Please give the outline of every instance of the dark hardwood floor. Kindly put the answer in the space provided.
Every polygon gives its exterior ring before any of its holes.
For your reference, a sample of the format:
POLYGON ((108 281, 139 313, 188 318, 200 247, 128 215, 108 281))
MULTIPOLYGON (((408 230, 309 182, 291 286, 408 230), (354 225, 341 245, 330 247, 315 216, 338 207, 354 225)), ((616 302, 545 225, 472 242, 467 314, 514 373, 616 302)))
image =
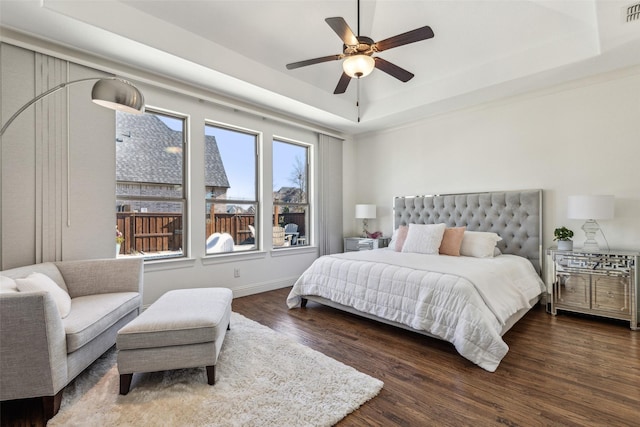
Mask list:
MULTIPOLYGON (((407 331, 364 319, 310 302, 306 309, 287 310, 285 303, 289 288, 235 299, 232 309, 333 358, 384 381, 385 385, 379 395, 345 418, 339 426, 640 426, 640 332, 631 331, 626 323, 573 315, 550 316, 541 305, 533 309, 504 336, 510 350, 495 373, 487 372, 461 357, 450 344, 407 331)), ((36 401, 2 402, 2 425, 13 426, 43 425, 36 401)))

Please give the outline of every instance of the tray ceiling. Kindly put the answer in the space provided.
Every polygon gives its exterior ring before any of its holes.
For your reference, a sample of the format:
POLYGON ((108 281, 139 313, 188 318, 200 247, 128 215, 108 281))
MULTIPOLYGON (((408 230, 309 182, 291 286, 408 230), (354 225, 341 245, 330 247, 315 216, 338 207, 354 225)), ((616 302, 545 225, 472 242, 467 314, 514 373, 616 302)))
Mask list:
POLYGON ((334 96, 333 92, 342 71, 339 60, 288 71, 284 65, 288 63, 342 52, 342 42, 324 21, 325 17, 342 16, 357 31, 356 1, 316 0, 256 1, 245 0, 227 1, 133 1, 3 0, 0 4, 0 21, 3 27, 43 38, 204 88, 349 134, 378 130, 421 118, 611 70, 640 64, 640 21, 625 23, 624 11, 629 2, 613 0, 518 0, 434 1, 382 0, 361 2, 360 34, 379 40, 426 25, 433 29, 435 38, 381 52, 380 56, 414 73, 415 77, 405 84, 378 70, 358 82, 352 82, 345 94, 334 96), (359 123, 356 102, 359 93, 360 100, 359 123))

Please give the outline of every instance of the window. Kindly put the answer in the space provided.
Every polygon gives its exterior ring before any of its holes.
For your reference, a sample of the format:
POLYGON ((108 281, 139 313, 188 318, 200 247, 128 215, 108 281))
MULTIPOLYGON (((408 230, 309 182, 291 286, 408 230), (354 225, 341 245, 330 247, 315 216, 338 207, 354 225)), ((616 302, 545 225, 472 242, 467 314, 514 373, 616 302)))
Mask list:
POLYGON ((283 231, 274 227, 274 247, 309 245, 309 235, 310 237, 309 218, 310 207, 308 191, 309 179, 309 147, 301 144, 279 140, 273 140, 273 226, 284 229, 284 241, 276 237, 277 231, 283 231))
POLYGON ((258 184, 257 180, 258 160, 258 134, 244 130, 234 129, 213 124, 205 124, 205 178, 206 200, 206 253, 210 254, 254 250, 258 248, 257 214, 258 208, 258 184))
POLYGON ((119 256, 142 255, 147 259, 178 257, 185 256, 183 249, 186 245, 185 220, 185 132, 186 118, 148 110, 145 114, 137 115, 116 111, 116 196, 117 226, 124 239, 121 245, 119 256))

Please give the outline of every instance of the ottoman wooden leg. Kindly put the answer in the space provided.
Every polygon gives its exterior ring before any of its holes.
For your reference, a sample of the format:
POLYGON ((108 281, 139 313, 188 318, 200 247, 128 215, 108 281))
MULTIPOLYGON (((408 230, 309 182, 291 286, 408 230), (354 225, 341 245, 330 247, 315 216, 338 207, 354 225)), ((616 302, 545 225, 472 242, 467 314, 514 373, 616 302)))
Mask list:
POLYGON ((128 394, 130 387, 132 379, 133 374, 131 373, 129 374, 121 374, 120 377, 120 395, 124 395, 128 394))
POLYGON ((207 376, 208 384, 210 385, 214 385, 215 383, 215 365, 210 365, 212 366, 206 366, 207 376))

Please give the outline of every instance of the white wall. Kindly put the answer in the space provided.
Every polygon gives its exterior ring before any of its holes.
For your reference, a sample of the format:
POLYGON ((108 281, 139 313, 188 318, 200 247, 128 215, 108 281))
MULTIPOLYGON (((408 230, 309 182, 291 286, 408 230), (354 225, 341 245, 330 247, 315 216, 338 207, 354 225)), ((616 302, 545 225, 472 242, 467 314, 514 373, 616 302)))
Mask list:
MULTIPOLYGON (((379 217, 370 223, 370 230, 379 229, 388 235, 392 229, 391 201, 394 196, 500 190, 543 189, 543 244, 545 248, 553 245, 553 228, 564 225, 575 231, 576 247, 585 239, 581 228, 583 221, 566 219, 567 196, 575 194, 611 194, 615 196, 615 219, 599 222, 612 248, 640 250, 640 66, 583 80, 427 119, 395 129, 360 136, 346 144, 344 164, 348 166, 344 178, 344 223, 346 235, 357 233, 360 225, 352 218, 355 203, 377 203, 379 217)), ((599 243, 605 244, 600 234, 599 243)))
MULTIPOLYGON (((124 74, 143 92, 147 106, 176 112, 189 117, 188 166, 191 172, 187 185, 189 219, 187 258, 145 263, 143 304, 148 305, 170 289, 221 286, 230 288, 239 296, 290 286, 318 255, 319 238, 341 237, 341 227, 332 227, 330 235, 319 233, 320 216, 311 213, 312 232, 310 246, 271 250, 272 187, 271 142, 274 136, 308 143, 313 146, 311 150, 313 182, 320 182, 320 166, 329 169, 340 162, 342 154, 341 146, 319 148, 318 131, 283 118, 250 112, 245 105, 235 106, 213 94, 145 74, 124 74), (261 136, 260 154, 262 158, 260 190, 262 203, 260 213, 263 250, 249 253, 212 256, 205 256, 204 119, 258 131, 261 136), (236 268, 241 275, 234 278, 236 268)), ((30 108, 13 123, 2 139, 1 160, 0 270, 45 261, 115 257, 114 227, 115 223, 115 113, 90 102, 91 83, 70 87, 68 98, 63 90, 30 108)), ((2 116, 7 118, 29 99, 44 91, 36 84, 42 80, 50 86, 76 78, 99 76, 104 73, 66 60, 56 57, 59 53, 47 46, 46 54, 2 42, 0 76, 3 92, 1 102, 2 116), (53 63, 48 68, 40 65, 38 61, 53 63)), ((329 184, 337 186, 330 195, 341 201, 341 181, 337 175, 329 184)), ((311 201, 313 207, 321 206, 321 197, 314 188, 311 201)), ((108 70, 119 74, 117 64, 109 64, 108 70)), ((95 60, 73 51, 84 62, 95 60)))

